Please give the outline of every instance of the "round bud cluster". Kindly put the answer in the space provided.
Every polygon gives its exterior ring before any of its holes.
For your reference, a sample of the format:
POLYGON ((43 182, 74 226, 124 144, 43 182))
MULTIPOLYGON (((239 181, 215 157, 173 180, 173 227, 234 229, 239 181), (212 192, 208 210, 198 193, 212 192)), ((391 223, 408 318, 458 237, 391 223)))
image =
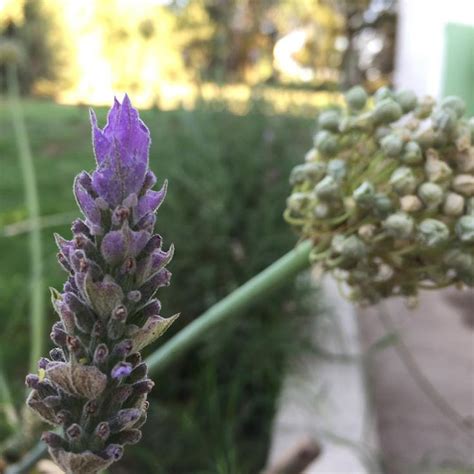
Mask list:
POLYGON ((293 168, 290 179, 293 190, 287 201, 286 219, 302 237, 314 240, 312 259, 351 287, 351 298, 361 303, 372 303, 391 295, 415 296, 420 288, 434 289, 454 284, 474 287, 474 119, 465 117, 465 104, 459 97, 447 97, 438 104, 430 97, 418 98, 410 91, 394 92, 384 86, 371 97, 358 85, 345 94, 346 108, 325 110, 318 116, 313 148, 306 154, 305 162, 293 168))

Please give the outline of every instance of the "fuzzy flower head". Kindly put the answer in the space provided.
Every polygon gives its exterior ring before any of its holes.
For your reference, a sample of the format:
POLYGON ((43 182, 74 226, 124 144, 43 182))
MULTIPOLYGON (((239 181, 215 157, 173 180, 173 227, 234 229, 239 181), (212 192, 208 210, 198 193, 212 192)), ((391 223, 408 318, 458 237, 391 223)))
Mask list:
POLYGON ((39 360, 39 373, 29 375, 25 381, 32 390, 27 404, 47 422, 63 428, 62 435, 47 431, 43 437, 55 462, 67 473, 92 474, 104 469, 122 456, 124 445, 137 443, 141 436, 140 428, 146 420, 147 396, 154 384, 147 376, 147 367, 141 360, 140 351, 163 333, 177 316, 166 319, 160 315, 161 304, 156 297, 157 289, 169 285, 171 274, 166 268, 173 255, 173 247, 164 252, 161 237, 153 233, 156 211, 166 195, 166 183, 158 192, 152 189, 157 179, 148 167, 150 133, 126 95, 122 103, 116 100, 108 115, 107 125, 101 130, 98 126, 95 114, 91 111, 92 133, 97 167, 92 173, 82 172, 74 180, 74 194, 85 219, 74 221, 72 228, 73 238, 69 241, 56 234, 58 260, 69 276, 61 292, 52 289, 52 303, 59 317, 51 332, 51 338, 56 346, 47 357, 39 360))
POLYGON ((464 117, 465 105, 458 97, 447 97, 438 105, 429 97, 420 99, 410 91, 394 92, 386 88, 379 89, 372 98, 359 86, 346 93, 346 107, 320 112, 313 148, 307 153, 305 163, 294 168, 289 181, 294 188, 287 202, 285 217, 303 238, 313 239, 312 260, 350 286, 352 299, 361 303, 371 303, 392 295, 415 297, 419 288, 437 288, 454 284, 474 287, 474 121, 464 117))

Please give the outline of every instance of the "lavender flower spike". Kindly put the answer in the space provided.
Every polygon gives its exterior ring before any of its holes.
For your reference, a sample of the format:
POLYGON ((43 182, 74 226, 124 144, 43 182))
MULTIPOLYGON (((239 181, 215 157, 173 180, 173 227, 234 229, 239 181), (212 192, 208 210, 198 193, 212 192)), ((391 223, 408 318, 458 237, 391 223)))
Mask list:
POLYGON ((74 194, 85 219, 72 224, 73 237, 70 241, 56 235, 59 262, 69 275, 62 293, 52 289, 52 303, 60 318, 52 327, 51 338, 57 347, 50 352, 50 357, 39 360, 39 374, 27 376, 26 383, 32 390, 26 402, 44 421, 63 428, 62 436, 49 432, 44 433, 42 438, 55 462, 68 474, 95 474, 121 458, 124 445, 139 442, 141 435, 140 428, 146 420, 147 396, 153 386, 139 352, 163 334, 178 315, 165 319, 158 314, 161 306, 155 295, 158 288, 169 285, 171 274, 165 267, 173 256, 173 247, 163 252, 161 236, 153 235, 156 211, 166 195, 166 182, 160 191, 152 190, 157 178, 148 168, 150 133, 126 95, 121 104, 116 100, 108 115, 107 125, 101 130, 98 126, 95 114, 91 111, 92 133, 97 167, 90 175, 83 170, 74 181, 74 194))

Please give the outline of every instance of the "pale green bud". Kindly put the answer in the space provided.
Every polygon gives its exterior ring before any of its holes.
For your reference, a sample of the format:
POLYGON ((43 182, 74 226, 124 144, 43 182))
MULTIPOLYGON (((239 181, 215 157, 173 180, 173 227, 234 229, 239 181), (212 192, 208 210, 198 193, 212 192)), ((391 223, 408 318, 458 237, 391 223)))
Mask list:
POLYGON ((421 148, 418 143, 414 141, 410 141, 405 145, 401 159, 401 161, 407 164, 411 165, 420 164, 423 160, 423 156, 421 148))
POLYGON ((385 86, 381 86, 374 94, 374 99, 376 103, 380 102, 386 99, 393 99, 394 97, 393 91, 389 88, 385 86))
POLYGON ((403 195, 407 194, 411 194, 415 191, 417 183, 415 176, 411 168, 403 166, 396 169, 392 174, 389 181, 394 190, 399 194, 403 195))
POLYGON ((344 257, 351 260, 364 258, 367 254, 367 248, 363 241, 354 235, 352 235, 342 241, 340 254, 344 257))
POLYGON ((340 195, 340 186, 338 182, 331 176, 326 176, 315 186, 314 191, 315 195, 319 198, 323 200, 332 199, 340 195))
POLYGON ((474 176, 466 174, 457 175, 453 180, 452 186, 455 191, 467 197, 474 196, 474 176))
POLYGON ((311 148, 305 155, 305 162, 312 162, 316 161, 318 157, 318 153, 316 149, 315 148, 311 148))
POLYGON ((376 215, 383 218, 385 217, 393 211, 393 205, 392 201, 389 196, 383 193, 375 193, 374 198, 373 207, 376 215))
POLYGON ((400 198, 400 206, 402 210, 402 211, 410 213, 415 212, 416 212, 422 209, 423 205, 421 201, 418 196, 414 195, 405 195, 400 198))
POLYGON ((338 141, 337 136, 326 130, 321 130, 315 135, 314 140, 314 144, 317 149, 324 155, 328 156, 332 156, 336 154, 338 150, 338 141))
POLYGON ((400 105, 404 113, 410 112, 415 109, 418 103, 418 100, 416 95, 413 91, 409 90, 403 90, 395 94, 396 100, 400 105))
POLYGON ((389 235, 396 239, 406 239, 410 238, 413 232, 414 228, 414 219, 407 214, 403 212, 399 212, 389 216, 388 218, 383 221, 382 225, 383 227, 389 235))
POLYGON ((339 128, 340 117, 340 113, 335 110, 326 110, 319 115, 318 120, 318 124, 320 128, 328 131, 337 132, 339 128))
POLYGON ((359 237, 360 237, 366 242, 370 242, 370 240, 374 237, 376 229, 376 226, 372 224, 364 224, 359 227, 358 232, 359 237))
POLYGON ((424 170, 430 182, 441 183, 446 181, 451 178, 452 174, 452 170, 447 163, 437 158, 437 153, 430 154, 428 150, 424 170))
POLYGON ((323 202, 319 202, 315 207, 314 209, 314 213, 315 217, 319 219, 323 219, 329 216, 330 214, 330 207, 327 203, 323 202))
POLYGON ((310 199, 307 193, 296 192, 290 195, 287 199, 287 208, 291 211, 295 213, 300 214, 303 212, 310 201, 310 199))
POLYGON ((456 112, 448 108, 438 109, 432 114, 432 119, 434 128, 446 134, 451 134, 455 130, 456 124, 456 112))
POLYGON ((396 121, 401 117, 403 113, 401 108, 399 104, 392 99, 388 98, 384 99, 377 103, 373 111, 373 115, 375 123, 388 123, 396 121))
POLYGON ((455 228, 456 234, 461 241, 464 242, 474 243, 474 215, 467 215, 461 217, 457 222, 455 228))
POLYGON ((353 199, 359 206, 363 208, 367 208, 371 207, 374 201, 375 188, 369 181, 365 181, 355 189, 352 195, 353 199))
POLYGON ((441 109, 450 109, 456 114, 457 118, 461 118, 464 114, 466 110, 466 105, 464 101, 460 98, 455 96, 449 96, 445 97, 441 103, 441 109))
POLYGON ((415 133, 415 139, 422 149, 427 149, 433 146, 434 146, 435 140, 435 134, 433 129, 431 128, 422 128, 415 133))
POLYGON ((347 103, 350 109, 356 110, 360 110, 364 108, 367 102, 368 96, 365 90, 360 86, 355 86, 345 93, 345 98, 347 103))
POLYGON ((328 162, 327 169, 327 174, 333 177, 335 180, 340 181, 345 177, 347 171, 346 167, 346 163, 344 160, 340 159, 333 159, 328 162))
POLYGON ((463 173, 467 173, 474 174, 474 147, 469 147, 469 148, 458 153, 456 162, 458 170, 463 173))
POLYGON ((443 200, 443 189, 438 185, 434 183, 429 182, 425 182, 419 187, 418 191, 418 195, 426 206, 429 208, 434 208, 438 206, 443 200))
POLYGON ((400 156, 403 148, 403 142, 400 136, 392 133, 385 136, 381 141, 381 145, 382 149, 386 156, 393 158, 400 156))
POLYGON ((428 117, 429 117, 432 112, 435 102, 433 98, 429 96, 426 96, 419 100, 417 107, 415 109, 414 113, 417 118, 424 119, 428 117))
POLYGON ((294 167, 290 175, 290 184, 295 185, 304 183, 305 181, 309 181, 314 184, 320 180, 325 175, 325 171, 326 165, 322 162, 314 162, 312 163, 305 163, 294 167))
POLYGON ((465 201, 464 197, 456 193, 449 192, 446 196, 443 206, 443 213, 448 216, 459 216, 463 214, 464 207, 465 201))
POLYGON ((449 268, 455 270, 459 278, 465 283, 470 286, 474 286, 474 254, 466 252, 460 249, 450 249, 446 254, 443 259, 444 264, 449 268))
POLYGON ((431 247, 435 247, 442 244, 446 243, 449 239, 449 228, 442 222, 436 219, 429 218, 424 220, 417 226, 417 237, 420 242, 424 245, 431 247))

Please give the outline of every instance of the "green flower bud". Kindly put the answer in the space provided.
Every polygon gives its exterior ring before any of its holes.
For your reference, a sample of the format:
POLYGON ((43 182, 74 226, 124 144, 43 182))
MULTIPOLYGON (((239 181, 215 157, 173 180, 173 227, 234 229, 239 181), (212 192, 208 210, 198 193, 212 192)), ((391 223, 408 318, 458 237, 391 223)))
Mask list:
POLYGON ((340 193, 340 186, 338 182, 331 176, 327 176, 317 184, 314 189, 314 192, 317 197, 323 200, 332 199, 336 197, 339 197, 340 193))
POLYGON ((467 215, 461 217, 457 222, 455 228, 456 234, 462 242, 474 243, 474 215, 467 215))
POLYGON ((405 163, 411 165, 415 165, 421 163, 423 160, 423 156, 421 148, 418 143, 414 141, 409 141, 405 146, 401 159, 405 163))
POLYGON ((295 213, 299 214, 303 213, 306 207, 310 201, 308 194, 306 193, 296 192, 292 194, 287 198, 287 208, 291 211, 295 213))
POLYGON ((365 181, 355 189, 352 195, 353 198, 358 205, 363 208, 370 208, 374 202, 374 198, 375 190, 373 185, 369 181, 365 181))
POLYGON ((346 167, 346 163, 344 160, 338 159, 333 159, 328 162, 327 169, 327 173, 328 175, 333 177, 336 181, 341 181, 345 176, 347 172, 346 167))
POLYGON ((433 146, 434 146, 435 140, 435 134, 432 128, 422 128, 416 132, 414 137, 415 141, 419 144, 422 149, 427 149, 433 146))
POLYGON ((317 219, 323 219, 329 216, 330 214, 330 206, 326 203, 324 202, 320 202, 315 206, 314 210, 314 214, 317 219))
POLYGON ((396 169, 392 174, 389 181, 391 185, 395 192, 401 195, 411 194, 415 191, 417 183, 415 176, 412 170, 405 166, 403 166, 396 169))
POLYGON ((347 103, 350 109, 356 110, 360 110, 364 108, 366 104, 368 97, 366 91, 360 86, 355 86, 345 93, 345 98, 347 103))
POLYGON ((425 96, 419 101, 417 106, 414 111, 414 115, 418 118, 420 119, 424 119, 430 116, 432 112, 435 102, 433 98, 429 96, 425 96))
POLYGON ((403 148, 403 142, 399 135, 393 134, 386 135, 381 141, 381 145, 382 149, 386 156, 393 158, 400 156, 403 148))
POLYGON ((341 244, 340 254, 344 257, 351 260, 364 258, 367 254, 367 248, 363 241, 354 235, 352 235, 343 240, 341 244))
POLYGON ((446 196, 443 206, 443 213, 448 216, 459 216, 463 214, 464 207, 465 201, 464 197, 456 193, 449 192, 446 196))
POLYGON ((366 242, 370 242, 370 240, 374 237, 376 229, 375 225, 371 224, 365 224, 360 226, 358 230, 358 234, 361 239, 366 242))
POLYGON ((335 110, 326 110, 319 115, 318 120, 318 124, 320 128, 328 131, 337 132, 339 128, 340 116, 339 112, 335 110))
POLYGON ((417 239, 424 245, 431 247, 435 247, 445 243, 449 240, 449 228, 442 222, 436 219, 432 219, 428 218, 423 220, 417 227, 417 239))
POLYGON ((438 109, 432 114, 432 119, 434 128, 444 133, 449 134, 453 133, 455 129, 457 119, 456 114, 453 110, 448 108, 438 109))
POLYGON ((452 170, 447 163, 439 159, 436 153, 430 154, 428 150, 427 154, 428 154, 424 169, 426 175, 431 182, 440 183, 444 182, 451 178, 452 174, 452 170))
POLYGON ((410 112, 415 109, 418 103, 418 100, 416 95, 413 91, 409 90, 402 90, 395 95, 395 98, 401 107, 404 113, 410 112))
POLYGON ((336 136, 330 132, 326 130, 322 130, 315 135, 314 140, 314 144, 317 149, 324 155, 328 156, 332 156, 336 154, 338 150, 338 141, 336 136))
POLYGON ((388 98, 384 99, 377 103, 373 112, 374 121, 377 123, 388 123, 396 121, 401 117, 403 113, 401 108, 399 104, 392 99, 388 98))
POLYGON ((316 161, 318 157, 318 153, 316 149, 315 148, 311 148, 305 155, 305 162, 312 162, 316 161))
POLYGON ((383 193, 375 193, 374 198, 373 207, 376 215, 383 218, 385 217, 393 211, 393 205, 392 201, 389 196, 383 193))
POLYGON ((460 98, 455 96, 449 96, 444 98, 441 104, 441 109, 447 109, 451 110, 456 114, 457 118, 461 118, 464 114, 466 110, 466 105, 464 101, 460 98))
POLYGON ((406 239, 410 238, 413 232, 414 228, 414 219, 407 214, 403 212, 399 212, 389 216, 388 218, 383 221, 382 225, 386 232, 391 236, 396 239, 406 239))
POLYGON ((418 195, 426 206, 429 208, 434 208, 438 206, 443 200, 443 189, 438 185, 434 183, 429 182, 425 182, 419 187, 418 191, 418 195))
POLYGON ((322 162, 315 162, 311 163, 305 163, 301 165, 294 167, 290 175, 290 184, 295 185, 304 183, 305 181, 309 181, 314 184, 320 180, 325 175, 325 171, 326 165, 322 162))
POLYGON ((393 99, 394 95, 392 91, 388 87, 384 86, 382 86, 376 91, 374 95, 374 99, 376 103, 380 102, 386 99, 393 99))
POLYGON ((453 179, 452 186, 455 191, 467 197, 474 196, 474 175, 462 174, 458 175, 453 179))
POLYGON ((474 286, 474 254, 466 252, 460 249, 450 249, 443 258, 443 262, 448 268, 456 271, 458 277, 465 283, 470 286, 474 286))
POLYGON ((474 174, 474 148, 470 146, 469 148, 458 153, 456 162, 458 170, 463 173, 467 173, 474 174))
POLYGON ((416 212, 422 209, 423 205, 420 199, 415 195, 405 195, 400 198, 400 206, 402 210, 403 211, 409 213, 416 212))

